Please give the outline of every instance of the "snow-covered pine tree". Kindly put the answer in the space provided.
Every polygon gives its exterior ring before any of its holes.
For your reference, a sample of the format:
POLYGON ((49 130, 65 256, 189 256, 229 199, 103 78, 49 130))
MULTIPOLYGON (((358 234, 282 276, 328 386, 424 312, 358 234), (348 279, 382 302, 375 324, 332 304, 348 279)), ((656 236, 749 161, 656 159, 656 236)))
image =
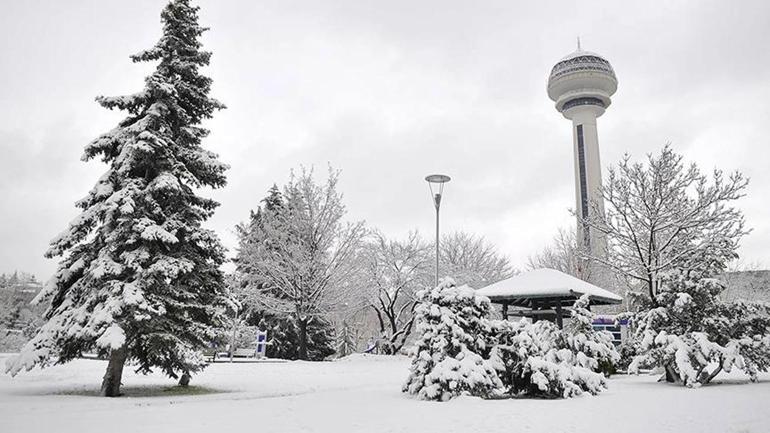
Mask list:
POLYGON ((343 321, 340 330, 337 335, 336 348, 336 354, 340 357, 344 357, 356 352, 356 345, 354 339, 354 331, 347 321, 343 321))
POLYGON ((502 386, 496 372, 485 358, 488 353, 486 340, 491 330, 487 317, 490 307, 490 302, 488 298, 476 295, 475 291, 467 286, 457 287, 452 278, 444 278, 437 287, 419 292, 418 297, 420 302, 416 308, 418 338, 415 345, 415 352, 407 381, 402 390, 423 399, 445 401, 462 394, 484 397, 494 396, 502 386))
POLYGON ((595 371, 608 373, 613 370, 620 360, 620 355, 614 346, 612 334, 607 331, 600 331, 593 328, 594 314, 588 310, 590 299, 588 295, 583 295, 573 305, 570 322, 566 326, 564 330, 564 341, 567 347, 571 349, 575 357, 575 365, 595 371))
POLYGON ((552 322, 540 321, 533 324, 527 320, 515 322, 500 320, 493 323, 496 343, 490 352, 490 361, 497 371, 503 384, 503 388, 508 394, 516 396, 531 396, 551 398, 570 398, 586 392, 596 394, 606 388, 606 381, 603 375, 581 365, 580 360, 585 364, 594 364, 584 352, 577 352, 569 345, 566 332, 560 329, 552 322))
POLYGON ((218 161, 217 156, 200 145, 209 132, 199 125, 224 105, 208 96, 212 80, 198 71, 209 63, 210 52, 202 51, 199 38, 206 29, 198 24, 198 9, 187 0, 171 0, 162 12, 163 35, 154 47, 131 57, 134 62, 160 62, 141 92, 129 96, 96 98, 103 107, 128 111, 128 116, 115 128, 86 146, 83 160, 99 157, 110 167, 87 196, 76 204, 84 211, 51 244, 46 257, 62 256, 58 270, 35 300, 51 300, 46 322, 18 356, 10 359, 6 368, 12 375, 36 365, 66 362, 91 349, 110 359, 102 385, 103 396, 119 396, 123 365, 130 359, 140 371, 148 372, 157 367, 169 376, 185 378, 204 367, 204 360, 198 351, 216 336, 229 297, 219 268, 224 259, 224 250, 214 232, 201 228, 201 223, 211 216, 218 203, 195 194, 196 187, 224 187, 226 165, 218 161))
POLYGON ((584 295, 576 301, 572 313, 572 319, 563 331, 552 322, 540 321, 533 324, 527 320, 516 321, 501 320, 492 322, 494 337, 490 340, 493 345, 489 359, 496 369, 507 393, 513 395, 523 395, 556 398, 568 398, 587 392, 595 395, 606 387, 606 381, 599 371, 602 366, 616 364, 620 358, 612 343, 612 337, 608 332, 594 330, 592 326, 593 315, 587 308, 590 299, 584 295))
POLYGON ((663 366, 667 372, 667 377, 688 387, 696 387, 710 382, 723 370, 728 372, 733 368, 740 368, 753 380, 757 380, 757 372, 770 370, 770 306, 763 303, 752 303, 741 301, 726 304, 719 299, 719 295, 724 289, 723 283, 715 278, 707 278, 699 272, 672 271, 665 275, 655 300, 658 307, 637 314, 635 337, 639 343, 640 355, 636 356, 629 367, 629 371, 638 371, 640 366, 663 366))

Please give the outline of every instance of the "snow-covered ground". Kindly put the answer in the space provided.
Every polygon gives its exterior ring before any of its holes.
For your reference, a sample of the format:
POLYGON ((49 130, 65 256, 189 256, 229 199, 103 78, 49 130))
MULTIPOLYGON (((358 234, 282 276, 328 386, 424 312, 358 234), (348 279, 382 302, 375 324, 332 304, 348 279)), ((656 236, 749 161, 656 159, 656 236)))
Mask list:
MULTIPOLYGON (((665 432, 770 433, 770 375, 763 375, 759 383, 747 384, 741 376, 725 376, 716 384, 695 390, 657 383, 652 376, 617 376, 610 380, 609 390, 597 396, 585 396, 567 400, 509 400, 487 401, 475 398, 461 398, 445 403, 417 401, 399 392, 409 365, 408 359, 357 355, 340 361, 317 363, 304 362, 215 364, 193 379, 198 395, 177 396, 167 390, 174 383, 160 375, 138 376, 128 368, 123 379, 126 397, 111 399, 95 397, 106 363, 94 360, 77 360, 67 365, 21 373, 16 378, 0 375, 0 433, 67 432, 133 432, 195 433, 200 432, 531 432, 665 432)), ((0 355, 0 366, 4 365, 6 355, 0 355)))

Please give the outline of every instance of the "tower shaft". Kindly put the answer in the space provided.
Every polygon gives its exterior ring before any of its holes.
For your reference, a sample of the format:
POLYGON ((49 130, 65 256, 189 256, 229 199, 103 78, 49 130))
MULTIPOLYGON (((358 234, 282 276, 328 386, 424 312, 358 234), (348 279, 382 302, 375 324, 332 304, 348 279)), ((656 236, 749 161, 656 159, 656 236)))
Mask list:
POLYGON ((605 250, 606 242, 601 234, 589 228, 585 220, 593 217, 596 212, 604 215, 604 205, 601 193, 602 182, 596 118, 597 120, 596 110, 589 106, 571 108, 568 112, 572 121, 575 176, 575 191, 576 203, 575 210, 577 218, 577 239, 580 245, 590 251, 596 257, 605 250))

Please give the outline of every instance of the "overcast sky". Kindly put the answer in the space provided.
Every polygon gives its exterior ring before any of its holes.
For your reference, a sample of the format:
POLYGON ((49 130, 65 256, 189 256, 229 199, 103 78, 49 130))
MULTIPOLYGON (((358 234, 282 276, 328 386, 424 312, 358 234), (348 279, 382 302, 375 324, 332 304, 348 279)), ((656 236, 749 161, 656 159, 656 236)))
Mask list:
MULTIPOLYGON (((527 257, 547 245, 559 227, 573 227, 574 186, 570 122, 556 112, 544 89, 551 65, 575 48, 576 35, 582 38, 583 48, 605 55, 616 70, 620 85, 606 114, 598 122, 601 157, 605 169, 627 152, 637 159, 671 141, 675 149, 707 169, 740 170, 751 178, 749 195, 739 203, 754 231, 742 242, 743 261, 770 267, 770 141, 770 1, 650 2, 376 1, 201 0, 201 23, 212 28, 204 37, 205 48, 214 52, 208 73, 214 80, 213 95, 229 106, 206 125, 212 132, 205 144, 231 166, 227 188, 211 193, 222 205, 210 223, 230 249, 236 244, 232 226, 244 220, 273 183, 284 184, 290 170, 304 163, 324 175, 327 162, 342 170, 341 186, 351 219, 362 220, 392 236, 403 236, 413 228, 430 238, 435 217, 424 176, 437 171, 452 176, 442 206, 442 227, 446 230, 462 229, 484 235, 522 268, 527 257)), ((124 114, 105 110, 93 102, 96 95, 120 95, 139 91, 154 65, 132 64, 127 56, 152 46, 160 35, 159 13, 165 1, 71 0, 2 1, 0 17, 0 272, 26 270, 46 280, 57 263, 42 257, 48 243, 78 212, 72 203, 85 195, 106 168, 98 162, 81 163, 82 148, 92 139, 115 126, 124 114)))

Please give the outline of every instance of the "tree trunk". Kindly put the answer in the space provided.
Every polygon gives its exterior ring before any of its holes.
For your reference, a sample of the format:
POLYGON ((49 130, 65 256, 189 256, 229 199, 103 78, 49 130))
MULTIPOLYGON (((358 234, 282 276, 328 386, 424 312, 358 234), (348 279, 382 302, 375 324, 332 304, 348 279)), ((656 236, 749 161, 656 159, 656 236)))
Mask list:
POLYGON ((186 387, 189 385, 191 378, 190 374, 186 372, 181 375, 178 385, 182 387, 186 387))
POLYGON ((648 293, 650 297, 650 300, 653 306, 657 307, 658 306, 655 294, 655 289, 652 277, 648 276, 647 285, 648 283, 648 293))
POLYGON ((299 343, 298 358, 301 360, 308 360, 307 330, 307 326, 308 322, 307 319, 298 318, 298 335, 299 343))
POLYGON ((723 368, 723 362, 721 359, 718 368, 706 377, 704 381, 701 383, 706 384, 710 383, 722 370, 723 368))
POLYGON ((666 374, 665 376, 666 382, 673 383, 678 383, 681 381, 679 376, 674 369, 669 363, 665 367, 666 374))
POLYGON ((120 396, 120 389, 123 369, 127 356, 127 348, 123 345, 120 349, 111 349, 108 366, 101 386, 101 395, 107 397, 116 397, 120 396))

